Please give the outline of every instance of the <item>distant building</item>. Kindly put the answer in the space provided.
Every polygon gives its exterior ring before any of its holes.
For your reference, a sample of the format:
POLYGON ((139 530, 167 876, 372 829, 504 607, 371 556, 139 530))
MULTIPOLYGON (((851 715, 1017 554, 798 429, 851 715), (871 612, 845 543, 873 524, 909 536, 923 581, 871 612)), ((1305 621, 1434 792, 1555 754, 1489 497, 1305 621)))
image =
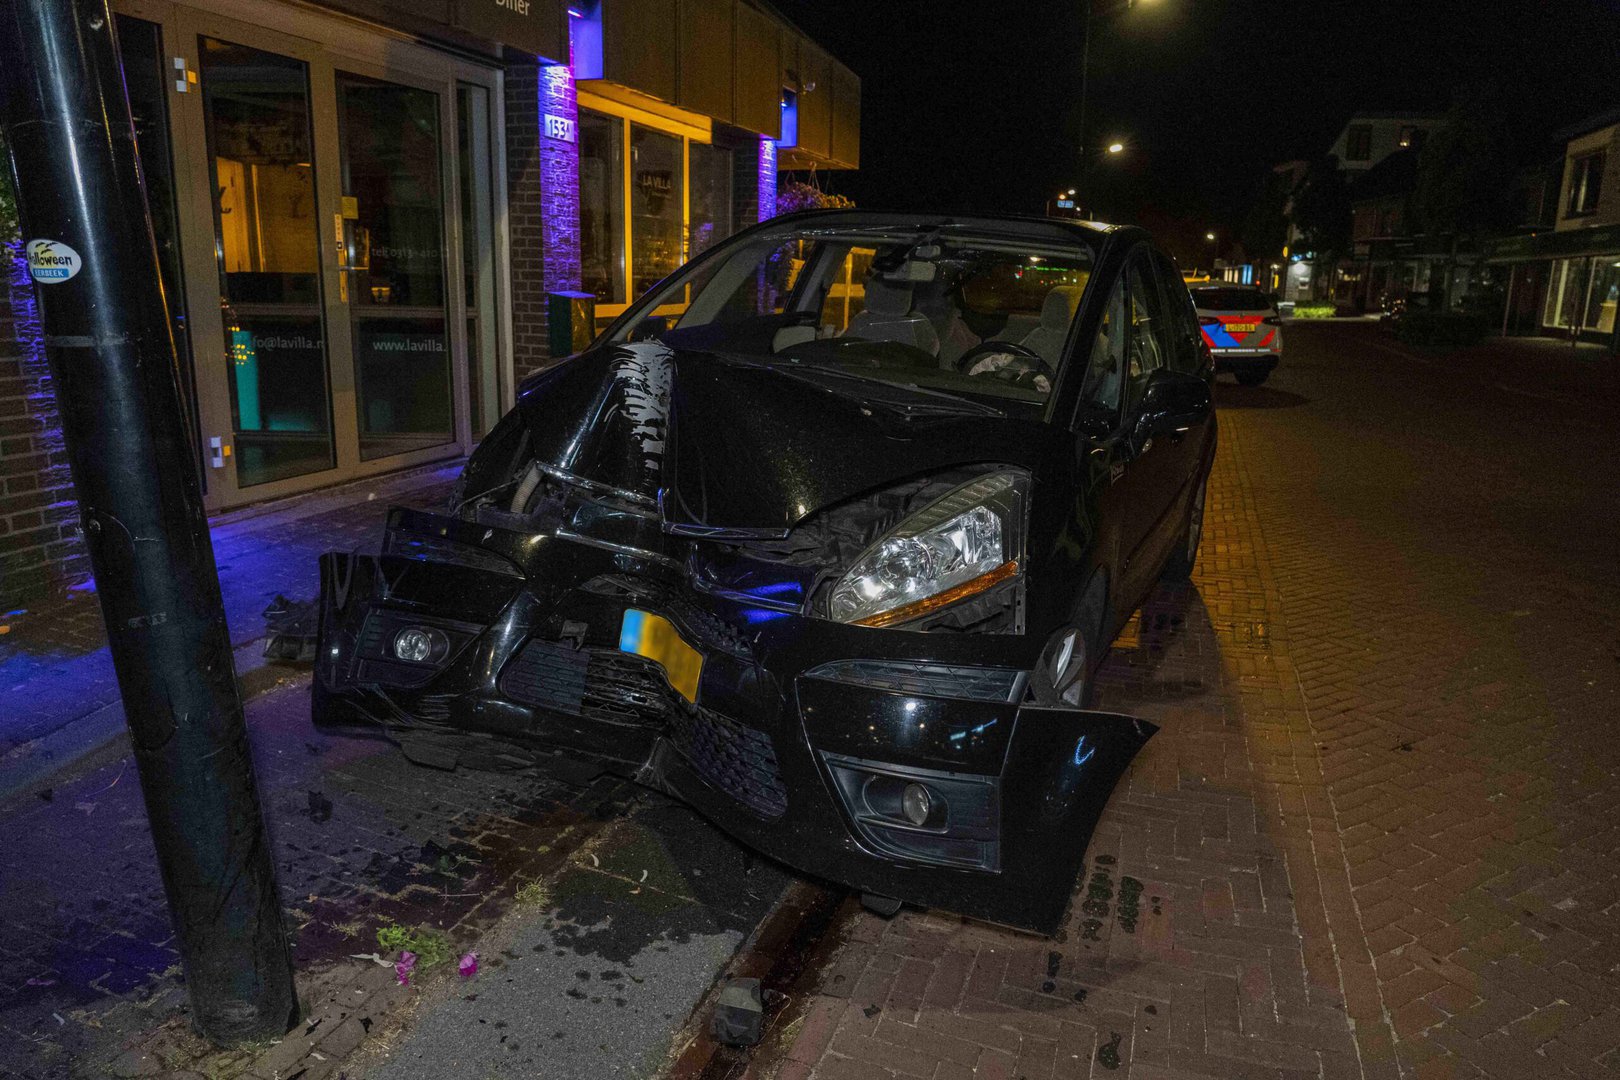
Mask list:
POLYGON ((1341 168, 1349 173, 1358 174, 1375 166, 1399 150, 1419 150, 1430 133, 1440 125, 1441 117, 1425 113, 1389 113, 1385 114, 1359 114, 1352 117, 1341 131, 1328 152, 1339 159, 1341 168))
POLYGON ((1549 169, 1520 176, 1521 197, 1529 220, 1517 233, 1491 242, 1485 248, 1486 261, 1509 266, 1504 332, 1573 335, 1600 342, 1617 340, 1616 306, 1620 306, 1620 109, 1591 117, 1555 135, 1562 152, 1549 169))

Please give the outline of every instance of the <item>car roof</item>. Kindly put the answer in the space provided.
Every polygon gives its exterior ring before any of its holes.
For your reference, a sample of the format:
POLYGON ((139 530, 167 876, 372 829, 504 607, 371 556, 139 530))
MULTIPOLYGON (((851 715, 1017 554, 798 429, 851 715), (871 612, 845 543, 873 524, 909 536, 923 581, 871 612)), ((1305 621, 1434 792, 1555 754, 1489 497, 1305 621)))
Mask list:
POLYGON ((1140 227, 1077 219, 1010 214, 967 214, 855 209, 801 211, 767 219, 759 227, 788 224, 843 225, 860 228, 887 225, 898 225, 910 228, 956 227, 1030 238, 1050 238, 1061 235, 1076 237, 1099 249, 1107 242, 1120 243, 1149 238, 1149 234, 1140 227))

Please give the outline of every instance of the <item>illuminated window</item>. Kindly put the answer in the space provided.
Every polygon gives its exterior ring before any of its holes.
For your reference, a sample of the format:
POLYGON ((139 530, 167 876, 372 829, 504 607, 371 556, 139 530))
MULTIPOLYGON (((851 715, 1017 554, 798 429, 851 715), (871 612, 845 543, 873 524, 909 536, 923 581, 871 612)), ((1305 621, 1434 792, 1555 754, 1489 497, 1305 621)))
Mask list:
MULTIPOLYGON (((732 232, 733 152, 710 144, 707 124, 649 109, 610 96, 581 90, 578 118, 580 239, 583 289, 597 297, 597 317, 607 320, 620 314, 629 303, 692 258, 732 232)), ((660 314, 678 314, 678 306, 660 314)))

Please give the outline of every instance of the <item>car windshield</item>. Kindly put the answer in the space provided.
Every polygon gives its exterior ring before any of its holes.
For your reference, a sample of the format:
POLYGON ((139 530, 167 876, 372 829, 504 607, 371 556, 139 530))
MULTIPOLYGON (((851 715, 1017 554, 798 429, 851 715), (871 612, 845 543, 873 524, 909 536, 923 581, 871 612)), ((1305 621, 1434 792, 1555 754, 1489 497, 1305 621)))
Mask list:
POLYGON ((940 399, 943 408, 972 403, 1023 412, 1041 409, 1049 398, 1063 364, 1069 330, 1092 272, 1093 255, 1083 238, 1055 228, 1012 223, 1003 231, 987 226, 929 224, 828 226, 802 221, 727 244, 653 290, 608 332, 608 342, 655 338, 677 348, 701 349, 794 369, 806 378, 859 378, 906 387, 940 399))
POLYGON ((1267 295, 1255 289, 1223 287, 1207 287, 1191 290, 1197 308, 1212 311, 1256 311, 1269 310, 1272 305, 1267 295))

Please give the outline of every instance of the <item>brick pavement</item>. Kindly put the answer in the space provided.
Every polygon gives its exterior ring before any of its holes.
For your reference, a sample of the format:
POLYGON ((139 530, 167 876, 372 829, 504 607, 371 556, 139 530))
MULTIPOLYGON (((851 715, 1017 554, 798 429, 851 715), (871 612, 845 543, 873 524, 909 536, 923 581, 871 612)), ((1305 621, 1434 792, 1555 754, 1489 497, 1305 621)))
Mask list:
POLYGON ((1091 848, 1069 924, 1052 942, 910 910, 889 923, 863 913, 819 981, 785 1053, 755 1062, 750 1075, 798 1078, 1130 1076, 1160 1080, 1176 1077, 1612 1076, 1620 1066, 1620 937, 1616 927, 1620 800, 1616 790, 1614 529, 1597 465, 1619 465, 1595 423, 1584 437, 1558 422, 1563 404, 1538 399, 1471 370, 1466 392, 1443 362, 1398 354, 1372 329, 1309 328, 1290 337, 1296 351, 1274 384, 1251 392, 1221 385, 1223 441, 1210 489, 1205 545, 1193 588, 1162 591, 1133 623, 1102 671, 1102 706, 1147 716, 1162 726, 1113 799, 1091 848), (1507 453, 1498 435, 1503 415, 1520 421, 1507 453), (1575 454, 1545 478, 1557 443, 1575 454), (1547 412, 1539 428, 1524 410, 1547 412))
MULTIPOLYGON (((373 480, 212 519, 211 530, 229 626, 240 678, 250 666, 263 666, 256 649, 249 648, 266 633, 262 612, 278 592, 298 599, 313 596, 318 584, 317 557, 330 548, 358 546, 381 537, 381 508, 391 501, 420 506, 441 505, 452 487, 456 467, 448 466, 373 480)), ((8 778, 13 765, 28 774, 28 757, 51 753, 40 749, 41 741, 89 717, 99 733, 116 733, 121 727, 121 714, 107 715, 108 707, 117 708, 118 694, 94 587, 89 584, 0 617, 0 690, 8 705, 0 715, 0 794, 15 788, 8 778)), ((50 766, 61 767, 63 758, 57 753, 50 766)))
MULTIPOLYGON (((331 1014, 308 1038, 283 1040, 291 1061, 342 1025, 338 1013, 380 1021, 399 998, 392 971, 348 956, 377 951, 376 928, 384 921, 435 927, 463 947, 508 912, 517 883, 546 876, 628 805, 628 785, 603 779, 586 788, 537 773, 432 772, 411 764, 389 742, 317 732, 308 721, 307 679, 249 704, 248 722, 300 986, 313 1020, 331 1014)), ((65 782, 31 791, 0 809, 0 1076, 36 1079, 109 1075, 126 1047, 160 1062, 234 1076, 252 1062, 252 1050, 216 1056, 186 1032, 183 980, 136 779, 127 756, 65 782)), ((316 1080, 324 1072, 312 1058, 304 1080, 316 1080)))

